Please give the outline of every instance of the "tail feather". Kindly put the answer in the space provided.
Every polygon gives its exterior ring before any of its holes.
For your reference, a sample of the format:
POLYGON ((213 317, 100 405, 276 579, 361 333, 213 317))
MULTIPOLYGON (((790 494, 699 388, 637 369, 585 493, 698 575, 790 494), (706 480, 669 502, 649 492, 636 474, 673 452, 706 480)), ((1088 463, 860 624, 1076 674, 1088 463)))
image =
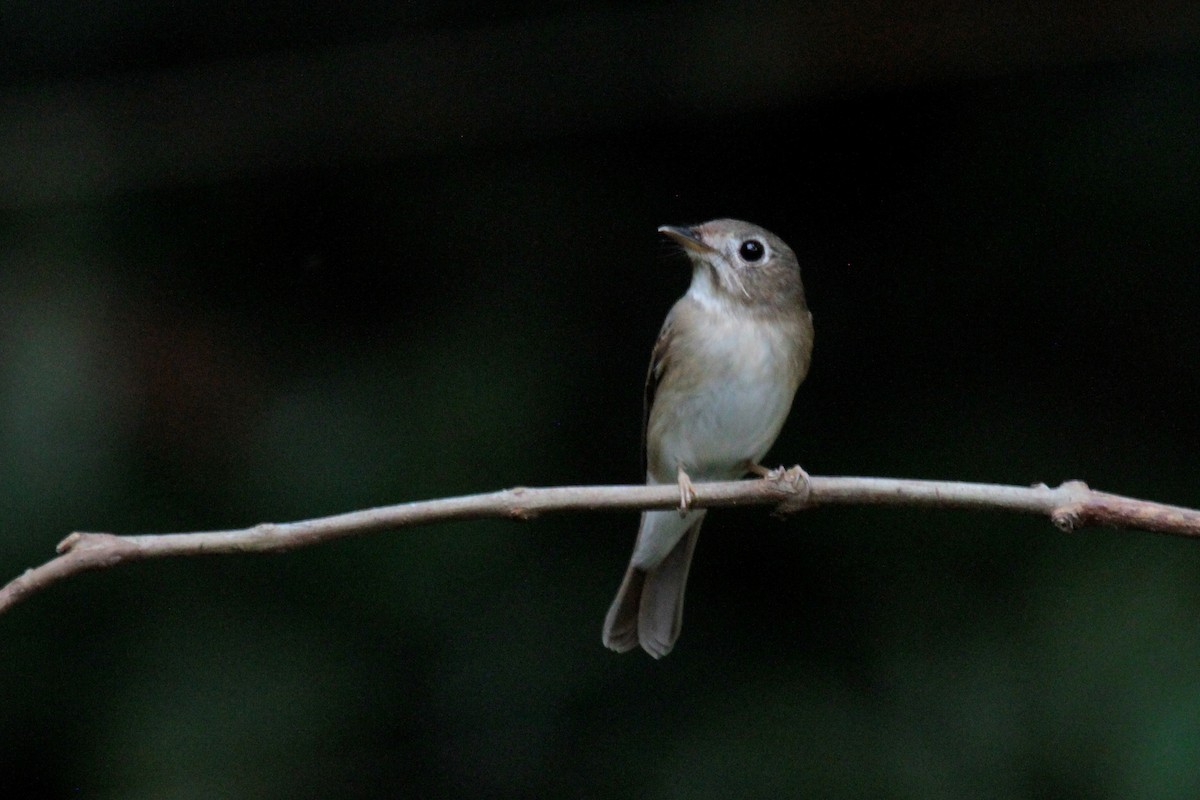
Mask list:
POLYGON ((619 652, 630 650, 639 644, 653 657, 660 658, 671 651, 681 631, 684 596, 690 565, 703 518, 701 513, 662 561, 648 571, 631 563, 605 621, 603 639, 606 646, 619 652))
POLYGON ((630 563, 616 597, 606 616, 603 632, 603 642, 606 647, 618 652, 625 652, 638 646, 638 608, 647 573, 630 563))
POLYGON ((685 591, 690 565, 703 518, 700 518, 688 531, 659 566, 645 578, 638 617, 638 639, 643 649, 656 659, 664 656, 672 650, 681 630, 685 591))

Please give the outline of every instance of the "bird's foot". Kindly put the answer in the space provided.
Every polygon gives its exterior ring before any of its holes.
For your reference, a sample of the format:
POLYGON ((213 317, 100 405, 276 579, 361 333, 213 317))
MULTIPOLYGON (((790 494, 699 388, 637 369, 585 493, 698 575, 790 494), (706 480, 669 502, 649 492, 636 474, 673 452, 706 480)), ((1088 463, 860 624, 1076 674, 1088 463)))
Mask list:
POLYGON ((793 486, 797 486, 802 482, 806 483, 809 478, 808 473, 798 465, 788 468, 781 466, 773 469, 769 469, 759 464, 751 462, 747 464, 746 470, 766 480, 787 483, 793 486))
POLYGON ((808 505, 811 493, 810 477, 806 471, 798 465, 787 468, 781 466, 774 469, 769 469, 757 464, 749 464, 747 470, 766 480, 773 481, 792 493, 793 497, 786 499, 774 513, 778 516, 785 516, 789 513, 803 509, 808 505))
POLYGON ((677 480, 680 495, 679 512, 681 517, 686 516, 691 509, 692 503, 696 500, 697 496, 694 486, 689 477, 682 467, 678 467, 677 480))

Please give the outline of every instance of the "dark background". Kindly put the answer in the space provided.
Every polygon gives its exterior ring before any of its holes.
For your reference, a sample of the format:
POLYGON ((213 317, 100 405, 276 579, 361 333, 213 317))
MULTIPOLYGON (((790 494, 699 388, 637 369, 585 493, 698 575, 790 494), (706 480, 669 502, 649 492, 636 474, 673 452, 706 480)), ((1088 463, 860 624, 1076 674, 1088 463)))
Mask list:
MULTIPOLYGON (((1053 484, 1076 477, 1106 490, 1199 507, 1200 385, 1200 10, 1192 4, 1114 2, 1002 8, 981 2, 798 4, 471 3, 11 4, 0 21, 0 557, 5 579, 45 559, 71 529, 154 532, 225 528, 509 486, 637 482, 641 385, 652 339, 689 273, 654 228, 734 215, 775 230, 799 252, 817 331, 813 368, 769 462, 803 464, 810 472, 1053 484)), ((80 577, 32 598, 0 619, 0 796, 41 798, 592 797, 1194 798, 1200 790, 1200 551, 1195 543, 1122 530, 1060 534, 1047 521, 1004 514, 823 508, 782 523, 757 510, 713 512, 696 556, 682 641, 665 661, 604 651, 599 627, 633 544, 636 514, 572 515, 415 528, 286 554, 152 562, 80 577)))

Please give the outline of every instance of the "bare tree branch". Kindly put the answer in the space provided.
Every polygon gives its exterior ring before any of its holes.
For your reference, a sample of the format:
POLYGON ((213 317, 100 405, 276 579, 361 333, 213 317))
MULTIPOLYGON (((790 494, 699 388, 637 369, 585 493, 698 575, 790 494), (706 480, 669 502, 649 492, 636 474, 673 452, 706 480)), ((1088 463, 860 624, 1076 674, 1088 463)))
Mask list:
MULTIPOLYGON (((127 562, 172 556, 285 551, 350 536, 436 522, 488 518, 531 519, 547 512, 636 510, 674 508, 680 496, 675 485, 518 488, 490 493, 405 503, 290 523, 265 523, 239 530, 121 536, 105 533, 72 533, 58 545, 56 558, 17 577, 0 590, 0 614, 31 595, 80 572, 112 567, 127 562)), ((1045 515, 1061 530, 1070 531, 1089 526, 1110 526, 1200 538, 1200 511, 1089 490, 1083 482, 1071 481, 1053 489, 1041 484, 1030 487, 957 482, 855 477, 800 477, 797 470, 778 478, 696 484, 695 507, 770 505, 782 516, 820 505, 877 505, 1010 511, 1045 515)))

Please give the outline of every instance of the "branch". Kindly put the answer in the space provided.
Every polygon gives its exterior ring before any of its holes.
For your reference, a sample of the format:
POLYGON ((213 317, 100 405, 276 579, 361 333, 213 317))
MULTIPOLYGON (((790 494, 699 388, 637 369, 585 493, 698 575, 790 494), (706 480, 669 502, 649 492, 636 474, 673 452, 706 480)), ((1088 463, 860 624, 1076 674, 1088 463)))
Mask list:
MULTIPOLYGON (((532 519, 546 512, 669 509, 679 504, 679 489, 673 485, 518 488, 490 493, 406 503, 289 523, 265 523, 239 530, 122 536, 105 533, 72 533, 57 546, 58 557, 19 576, 0 589, 0 614, 29 596, 75 574, 141 560, 173 556, 286 551, 354 535, 438 522, 487 518, 532 519)), ((1051 489, 1043 484, 1028 487, 956 482, 850 477, 806 477, 794 469, 777 478, 696 484, 695 507, 771 505, 780 516, 823 505, 875 505, 1013 511, 1047 516, 1060 530, 1071 531, 1088 526, 1111 526, 1200 538, 1200 511, 1094 491, 1076 480, 1051 489)))

